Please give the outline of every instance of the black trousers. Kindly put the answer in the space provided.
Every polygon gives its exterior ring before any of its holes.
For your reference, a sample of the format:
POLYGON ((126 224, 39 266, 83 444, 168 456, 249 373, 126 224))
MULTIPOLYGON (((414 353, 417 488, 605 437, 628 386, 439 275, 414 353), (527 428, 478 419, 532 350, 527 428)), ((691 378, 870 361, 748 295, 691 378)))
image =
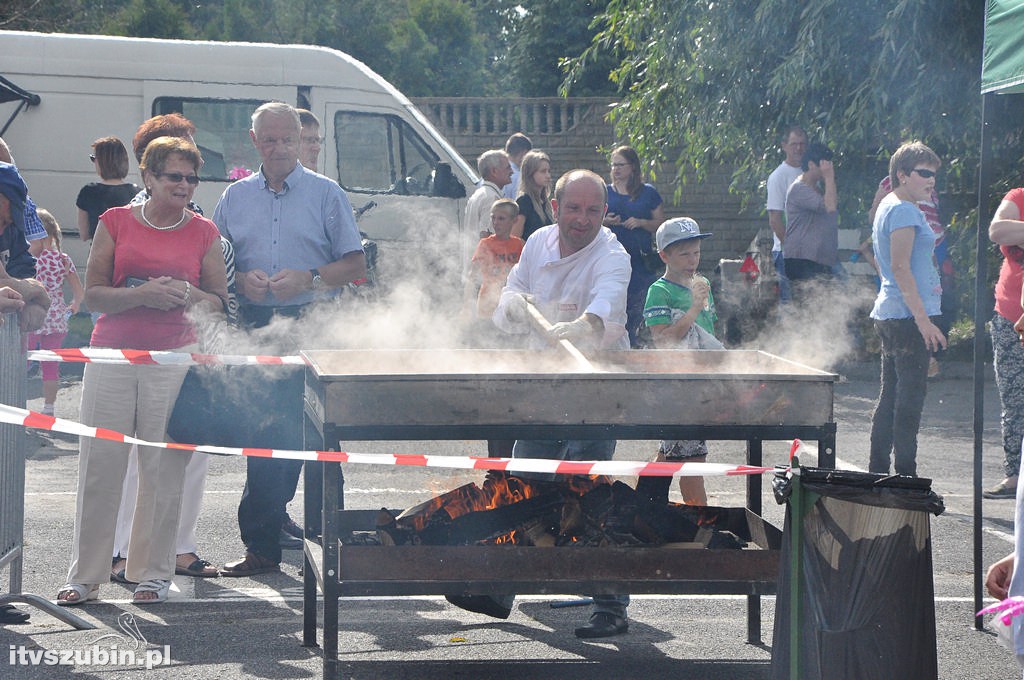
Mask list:
POLYGON ((899 475, 916 476, 917 439, 927 388, 927 373, 930 354, 913 319, 895 319, 891 320, 874 320, 875 327, 881 340, 881 362, 880 393, 871 420, 869 472, 889 474, 891 464, 899 475))
POLYGON ((798 303, 825 303, 821 296, 827 288, 822 287, 834 278, 832 268, 814 261, 805 259, 784 257, 785 276, 789 279, 792 300, 798 303))
MULTIPOLYGON (((249 392, 236 426, 246 441, 245 445, 263 448, 298 450, 323 449, 323 441, 316 429, 306 423, 303 406, 305 371, 304 367, 276 366, 261 371, 257 389, 249 392)), ((275 562, 281 561, 280 534, 286 515, 286 506, 293 499, 304 463, 299 461, 250 456, 247 460, 247 478, 238 509, 238 520, 241 537, 247 551, 275 562)), ((308 463, 307 474, 313 475, 314 506, 322 507, 322 463, 308 463)), ((257 327, 269 321, 271 314, 261 317, 268 308, 242 308, 242 318, 257 327)), ((319 513, 309 520, 310 529, 320 531, 321 518, 319 513)), ((282 315, 295 316, 299 308, 288 308, 282 315)), ((339 499, 343 485, 343 478, 339 484, 339 499)), ((283 313, 278 307, 272 314, 283 313)))

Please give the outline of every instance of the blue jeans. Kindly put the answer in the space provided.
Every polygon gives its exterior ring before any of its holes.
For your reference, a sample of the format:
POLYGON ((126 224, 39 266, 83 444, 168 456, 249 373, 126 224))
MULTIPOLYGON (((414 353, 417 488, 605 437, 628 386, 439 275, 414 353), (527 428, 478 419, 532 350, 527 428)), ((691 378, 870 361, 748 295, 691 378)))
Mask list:
MULTIPOLYGON (((611 460, 616 446, 616 440, 517 440, 513 448, 513 458, 533 458, 567 460, 611 460)), ((624 618, 630 599, 628 594, 622 595, 591 595, 594 601, 592 613, 608 613, 624 618)), ((516 476, 543 481, 554 481, 558 475, 545 473, 517 473, 516 476)), ((511 607, 514 595, 501 598, 511 607)))
POLYGON ((895 457, 895 472, 900 475, 916 476, 917 439, 926 392, 928 366, 930 354, 913 319, 895 319, 891 320, 875 320, 874 324, 881 340, 881 383, 880 392, 872 419, 869 472, 887 474, 890 470, 890 457, 895 457))
POLYGON ((779 282, 779 299, 781 303, 786 303, 791 300, 790 283, 785 271, 784 255, 782 251, 772 251, 773 262, 779 282))

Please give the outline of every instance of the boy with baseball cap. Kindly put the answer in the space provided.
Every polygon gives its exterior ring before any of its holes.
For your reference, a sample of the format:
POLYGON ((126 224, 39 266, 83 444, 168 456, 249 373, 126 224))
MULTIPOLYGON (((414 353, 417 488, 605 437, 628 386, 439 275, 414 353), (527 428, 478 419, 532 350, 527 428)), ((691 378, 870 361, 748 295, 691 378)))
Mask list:
MULTIPOLYGON (((656 233, 656 242, 661 260, 666 264, 665 274, 649 287, 644 313, 645 324, 650 328, 657 349, 725 349, 714 335, 714 324, 717 318, 709 281, 697 273, 700 257, 700 243, 711 233, 702 233, 696 221, 689 217, 679 217, 662 222, 656 233)), ((704 462, 708 453, 704 440, 664 440, 658 452, 658 461, 704 462)), ((702 477, 680 477, 680 489, 685 505, 708 505, 702 477)), ((667 502, 670 477, 642 477, 636 489, 656 502, 667 502)))

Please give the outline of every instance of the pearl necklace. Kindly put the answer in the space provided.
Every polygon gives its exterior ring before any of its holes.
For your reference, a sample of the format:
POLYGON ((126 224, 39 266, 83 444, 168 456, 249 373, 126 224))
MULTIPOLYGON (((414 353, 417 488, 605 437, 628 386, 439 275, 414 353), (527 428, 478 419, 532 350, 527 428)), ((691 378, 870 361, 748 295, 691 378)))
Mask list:
POLYGON ((174 229, 180 226, 185 221, 187 213, 185 209, 183 209, 181 218, 174 224, 167 226, 158 226, 149 221, 145 212, 149 199, 147 199, 142 205, 140 211, 141 216, 146 225, 156 230, 165 231, 174 229))

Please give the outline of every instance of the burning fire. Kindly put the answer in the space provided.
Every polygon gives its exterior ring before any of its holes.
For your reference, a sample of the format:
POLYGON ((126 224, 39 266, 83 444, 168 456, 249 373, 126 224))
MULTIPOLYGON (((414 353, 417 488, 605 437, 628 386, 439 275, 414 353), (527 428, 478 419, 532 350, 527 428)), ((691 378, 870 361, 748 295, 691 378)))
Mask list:
POLYGON ((528 546, 591 545, 633 545, 720 540, 731 515, 722 516, 722 509, 681 506, 677 504, 652 504, 628 485, 601 477, 564 477, 555 482, 532 480, 492 471, 482 484, 469 483, 406 510, 396 517, 384 510, 378 520, 378 537, 386 545, 507 545, 528 546))

